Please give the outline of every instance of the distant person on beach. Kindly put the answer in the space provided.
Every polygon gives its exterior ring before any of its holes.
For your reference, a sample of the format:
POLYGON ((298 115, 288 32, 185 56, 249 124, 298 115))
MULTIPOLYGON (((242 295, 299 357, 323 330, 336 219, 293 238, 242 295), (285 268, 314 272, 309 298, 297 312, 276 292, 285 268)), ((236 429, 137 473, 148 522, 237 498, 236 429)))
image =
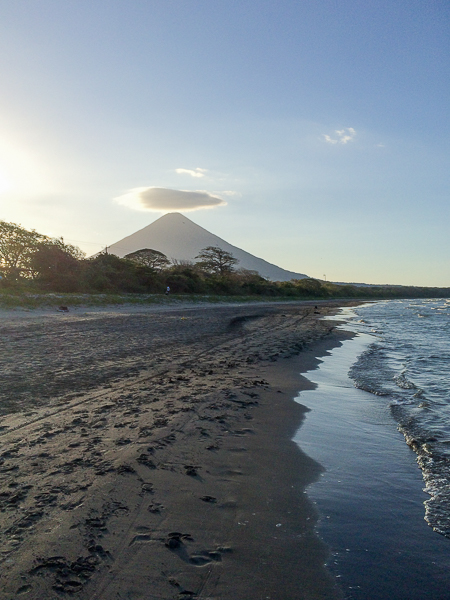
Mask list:
POLYGON ((170 291, 170 287, 168 285, 165 292, 166 295, 169 295, 170 291))

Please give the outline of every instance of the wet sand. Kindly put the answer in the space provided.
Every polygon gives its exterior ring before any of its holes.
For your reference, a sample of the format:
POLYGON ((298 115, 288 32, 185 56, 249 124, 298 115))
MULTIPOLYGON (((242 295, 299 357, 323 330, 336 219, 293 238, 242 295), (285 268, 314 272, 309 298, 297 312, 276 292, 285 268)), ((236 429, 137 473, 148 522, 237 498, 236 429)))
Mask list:
POLYGON ((346 334, 334 331, 334 323, 319 318, 337 311, 337 304, 292 303, 155 310, 79 310, 64 314, 4 314, 1 322, 0 487, 1 584, 0 598, 54 599, 73 595, 85 599, 177 599, 182 598, 266 600, 329 600, 343 597, 324 566, 328 549, 315 535, 316 511, 303 490, 320 475, 321 466, 300 451, 292 440, 306 409, 293 401, 298 391, 312 385, 298 373, 313 368, 317 357, 338 344, 346 334))

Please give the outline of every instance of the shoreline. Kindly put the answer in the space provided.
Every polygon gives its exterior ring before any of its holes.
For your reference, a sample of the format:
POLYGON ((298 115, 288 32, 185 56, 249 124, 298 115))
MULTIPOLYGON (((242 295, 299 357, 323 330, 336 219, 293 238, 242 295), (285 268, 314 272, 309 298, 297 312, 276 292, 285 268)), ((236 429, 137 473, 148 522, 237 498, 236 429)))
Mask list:
POLYGON ((323 465, 325 472, 306 491, 321 513, 317 528, 320 536, 330 547, 329 568, 349 600, 399 600, 431 597, 435 600, 448 599, 450 554, 449 540, 435 532, 425 521, 424 502, 428 497, 424 490, 424 482, 414 452, 405 442, 385 398, 357 388, 347 374, 357 357, 373 343, 373 336, 358 333, 354 338, 331 350, 317 369, 305 373, 317 386, 312 393, 305 389, 296 400, 311 409, 294 439, 303 450, 323 465))
MULTIPOLYGON (((338 307, 321 303, 319 315, 309 303, 287 305, 250 307, 224 307, 209 311, 172 311, 162 314, 106 317, 71 322, 56 320, 35 331, 36 339, 52 340, 69 353, 74 376, 87 368, 75 351, 87 335, 92 345, 100 332, 119 348, 117 358, 108 346, 104 356, 92 355, 92 377, 99 379, 96 387, 88 386, 76 396, 68 392, 72 381, 61 376, 57 396, 41 397, 35 406, 24 399, 19 412, 2 416, 1 492, 2 574, 0 599, 25 594, 28 599, 55 598, 74 593, 86 600, 126 597, 137 599, 218 598, 336 600, 343 596, 325 567, 328 549, 315 533, 317 514, 304 489, 321 474, 321 466, 299 450, 292 438, 307 410, 293 401, 300 389, 311 389, 311 383, 298 373, 319 364, 318 358, 351 334, 334 331, 335 323, 319 320, 325 313, 334 314, 338 307), (123 367, 123 335, 128 335, 130 353, 137 335, 141 350, 147 337, 144 323, 152 334, 152 344, 144 348, 145 369, 136 350, 133 360, 123 367), (105 371, 113 359, 126 371, 105 371), (156 353, 161 360, 149 366, 156 353)), ((11 340, 23 334, 23 328, 9 324, 11 340)), ((44 389, 35 384, 35 399, 44 389)))
POLYGON ((222 298, 218 301, 214 302, 204 299, 186 299, 169 297, 168 301, 165 297, 148 304, 142 303, 80 304, 68 305, 68 312, 59 310, 58 303, 29 307, 20 306, 4 307, 0 306, 0 325, 4 321, 51 319, 70 320, 87 317, 94 318, 102 315, 107 316, 130 315, 166 312, 184 310, 182 311, 209 310, 224 308, 259 308, 291 306, 314 306, 339 307, 347 305, 359 305, 372 300, 321 299, 301 300, 280 299, 273 301, 268 299, 254 300, 244 300, 236 299, 227 301, 222 298))

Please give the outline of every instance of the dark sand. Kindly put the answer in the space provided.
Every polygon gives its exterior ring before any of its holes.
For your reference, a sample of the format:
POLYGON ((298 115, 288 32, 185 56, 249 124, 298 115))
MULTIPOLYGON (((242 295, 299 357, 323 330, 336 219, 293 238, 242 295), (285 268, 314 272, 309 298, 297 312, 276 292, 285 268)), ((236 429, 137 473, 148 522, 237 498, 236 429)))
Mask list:
POLYGON ((316 511, 303 490, 320 475, 321 466, 300 451, 292 439, 306 409, 293 401, 298 391, 312 385, 297 373, 313 368, 317 356, 336 346, 345 334, 333 331, 334 323, 319 318, 336 311, 337 305, 320 303, 320 315, 310 303, 286 305, 211 307, 170 310, 83 312, 2 319, 0 361, 3 375, 0 410, 0 472, 1 598, 54 599, 75 595, 83 599, 125 599, 136 600, 194 598, 229 600, 329 600, 343 597, 325 567, 328 549, 315 535, 316 511))

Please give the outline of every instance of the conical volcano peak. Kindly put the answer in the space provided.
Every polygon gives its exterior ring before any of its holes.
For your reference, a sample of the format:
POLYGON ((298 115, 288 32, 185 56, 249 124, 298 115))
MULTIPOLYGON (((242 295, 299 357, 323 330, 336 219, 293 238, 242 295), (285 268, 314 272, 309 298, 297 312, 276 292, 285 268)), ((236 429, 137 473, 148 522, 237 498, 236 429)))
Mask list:
POLYGON ((306 275, 285 270, 232 245, 198 225, 182 214, 177 212, 171 212, 164 215, 149 225, 113 244, 108 248, 109 252, 120 257, 144 248, 149 248, 163 252, 171 261, 194 261, 201 250, 208 246, 216 246, 232 254, 239 261, 236 267, 257 271, 261 276, 274 281, 287 281, 293 279, 299 279, 307 277, 306 275))
POLYGON ((170 212, 172 213, 167 213, 149 225, 148 227, 157 226, 157 224, 162 225, 170 224, 171 226, 186 225, 206 231, 205 229, 193 221, 183 214, 178 212, 170 212))
POLYGON ((173 221, 182 220, 186 220, 192 222, 192 221, 179 212, 171 212, 163 215, 158 219, 153 223, 155 223, 164 220, 169 220, 173 221))

